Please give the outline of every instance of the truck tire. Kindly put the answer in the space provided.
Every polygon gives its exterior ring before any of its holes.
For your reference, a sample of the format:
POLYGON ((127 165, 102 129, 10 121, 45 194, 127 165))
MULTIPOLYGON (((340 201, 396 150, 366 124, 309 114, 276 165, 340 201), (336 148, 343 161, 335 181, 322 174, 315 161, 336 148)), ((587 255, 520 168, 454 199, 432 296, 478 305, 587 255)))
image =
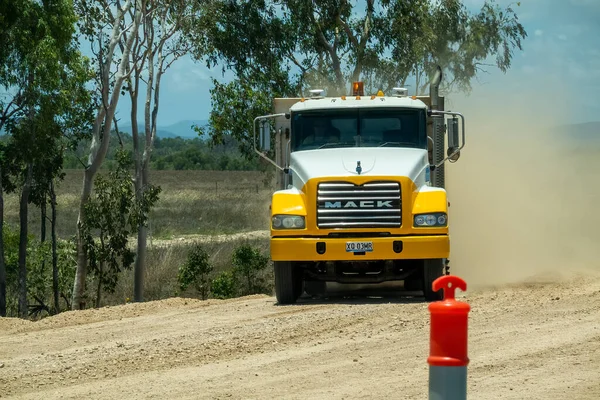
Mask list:
POLYGON ((280 304, 295 304, 302 291, 302 270, 294 266, 292 262, 286 261, 275 261, 274 264, 275 290, 277 302, 280 304))
POLYGON ((434 292, 432 288, 432 284, 436 279, 444 275, 445 259, 428 259, 424 260, 423 273, 423 290, 426 301, 440 301, 443 297, 443 290, 441 290, 434 292))
POLYGON ((422 290, 423 285, 423 281, 422 276, 418 275, 420 276, 412 276, 404 280, 404 290, 409 292, 414 291, 418 291, 422 290))

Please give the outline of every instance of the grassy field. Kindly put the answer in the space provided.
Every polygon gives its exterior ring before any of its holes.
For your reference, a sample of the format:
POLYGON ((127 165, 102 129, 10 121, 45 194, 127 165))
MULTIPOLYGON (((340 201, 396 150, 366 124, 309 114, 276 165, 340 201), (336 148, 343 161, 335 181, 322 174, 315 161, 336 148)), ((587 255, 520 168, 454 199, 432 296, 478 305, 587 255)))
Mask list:
MULTIPOLYGON (((265 173, 251 171, 151 171, 151 182, 163 188, 159 200, 150 217, 150 237, 160 239, 166 239, 184 235, 197 234, 216 234, 268 229, 268 206, 272 189, 265 184, 265 173)), ((83 170, 68 170, 65 179, 57 188, 57 210, 58 216, 57 233, 62 239, 75 235, 80 193, 82 186, 83 170)), ((5 196, 5 223, 17 226, 19 219, 19 196, 15 194, 5 196)), ((31 233, 40 234, 40 209, 30 205, 29 216, 29 228, 31 233)))
MULTIPOLYGON (((272 191, 269 185, 265 185, 266 175, 260 172, 234 171, 151 171, 151 182, 162 187, 159 201, 151 214, 145 289, 145 300, 155 300, 178 296, 199 296, 192 288, 182 293, 177 282, 178 269, 185 261, 194 244, 200 242, 209 255, 214 268, 212 277, 232 268, 231 260, 234 249, 243 244, 249 244, 267 254, 269 250, 268 236, 243 233, 268 229, 269 223, 268 208, 272 191)), ((69 169, 63 182, 57 187, 58 235, 64 239, 72 238, 75 233, 83 171, 69 169)), ((102 305, 124 304, 133 296, 133 270, 122 272, 115 294, 104 293, 102 305)), ((18 231, 19 194, 5 195, 5 222, 18 231)), ((40 230, 40 209, 30 204, 29 213, 29 232, 39 238, 40 230)), ((94 297, 96 282, 91 275, 87 294, 94 297)), ((272 269, 268 268, 261 275, 268 282, 272 282, 272 269)), ((47 227, 48 237, 50 227, 48 222, 47 227)), ((74 258, 72 268, 76 268, 74 258)))

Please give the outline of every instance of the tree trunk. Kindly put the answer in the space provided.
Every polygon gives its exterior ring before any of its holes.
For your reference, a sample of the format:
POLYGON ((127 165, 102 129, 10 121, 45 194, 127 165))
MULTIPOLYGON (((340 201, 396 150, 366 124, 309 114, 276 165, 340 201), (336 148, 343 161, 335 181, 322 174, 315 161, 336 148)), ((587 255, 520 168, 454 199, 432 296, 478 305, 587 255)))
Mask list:
POLYGON ((20 202, 20 229, 19 252, 19 302, 18 300, 19 316, 22 318, 27 318, 28 314, 27 287, 27 278, 26 255, 28 240, 27 236, 28 232, 27 225, 29 196, 31 188, 32 174, 32 166, 30 163, 27 168, 27 175, 25 183, 23 187, 20 202))
POLYGON ((143 302, 143 293, 145 273, 145 266, 147 250, 147 226, 138 226, 137 250, 134 268, 134 301, 139 302, 143 302))
POLYGON ((72 300, 72 309, 85 309, 85 300, 84 296, 85 290, 85 285, 87 273, 87 255, 84 249, 83 244, 84 240, 83 236, 83 226, 85 215, 85 207, 90 197, 92 188, 93 180, 95 172, 87 169, 84 174, 83 188, 80 200, 79 213, 77 223, 77 266, 74 284, 72 300))
POLYGON ((95 307, 98 308, 100 307, 101 297, 102 284, 103 274, 104 264, 105 263, 101 262, 99 264, 98 281, 95 307))
MULTIPOLYGON (((40 231, 40 243, 44 243, 46 240, 46 226, 47 210, 46 197, 46 193, 44 192, 43 196, 40 203, 40 211, 41 215, 40 216, 41 220, 40 231)), ((45 257, 40 261, 42 262, 41 273, 45 275, 45 257)))
POLYGON ((52 259, 53 281, 54 309, 54 313, 56 314, 60 312, 59 299, 58 271, 57 239, 56 234, 56 194, 54 188, 54 184, 51 180, 50 185, 51 216, 51 229, 52 251, 52 259))
POLYGON ((4 256, 3 228, 3 214, 4 208, 3 197, 2 174, 1 164, 0 167, 0 317, 6 317, 6 268, 4 256))
POLYGON ((40 236, 40 242, 43 243, 46 241, 46 227, 47 209, 46 198, 45 193, 40 204, 41 217, 40 236))
MULTIPOLYGON (((135 169, 135 175, 134 182, 136 201, 139 201, 143 188, 142 165, 142 155, 140 149, 139 133, 137 119, 139 84, 139 73, 136 72, 134 82, 136 86, 130 86, 131 108, 131 115, 132 135, 134 151, 135 169)), ((143 290, 144 280, 143 267, 145 260, 145 243, 143 252, 140 249, 140 243, 146 241, 146 234, 138 227, 136 255, 134 266, 134 301, 139 302, 143 301, 143 290)), ((148 129, 147 124, 144 129, 148 129)))

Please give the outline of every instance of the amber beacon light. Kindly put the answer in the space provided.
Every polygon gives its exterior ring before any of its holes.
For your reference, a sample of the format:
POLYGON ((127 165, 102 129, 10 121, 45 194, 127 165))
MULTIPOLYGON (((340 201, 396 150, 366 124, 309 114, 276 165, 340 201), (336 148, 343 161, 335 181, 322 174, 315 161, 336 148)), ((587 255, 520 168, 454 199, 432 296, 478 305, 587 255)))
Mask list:
POLYGON ((360 81, 358 81, 353 83, 353 96, 364 96, 364 82, 360 81))
POLYGON ((468 314, 470 310, 470 305, 464 302, 456 301, 455 296, 456 289, 466 290, 466 282, 457 276, 447 275, 436 279, 432 284, 433 291, 444 290, 444 299, 430 304, 429 308, 431 321, 430 326, 430 354, 428 358, 429 370, 429 400, 466 400, 467 386, 467 367, 469 360, 467 353, 468 345, 468 314))

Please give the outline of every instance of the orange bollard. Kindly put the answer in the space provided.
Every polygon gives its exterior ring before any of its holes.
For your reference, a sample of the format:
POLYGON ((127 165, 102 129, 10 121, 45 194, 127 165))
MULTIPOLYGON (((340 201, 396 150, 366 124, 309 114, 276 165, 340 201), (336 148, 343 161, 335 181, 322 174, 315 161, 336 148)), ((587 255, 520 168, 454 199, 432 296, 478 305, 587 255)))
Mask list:
POLYGON ((437 279, 432 283, 433 291, 444 290, 444 297, 442 301, 431 303, 429 309, 431 315, 430 336, 430 354, 428 358, 429 370, 429 400, 461 400, 466 399, 467 366, 470 361, 467 354, 468 346, 468 314, 470 310, 470 305, 463 302, 456 301, 455 296, 456 289, 466 290, 466 282, 457 276, 447 275, 437 279))

